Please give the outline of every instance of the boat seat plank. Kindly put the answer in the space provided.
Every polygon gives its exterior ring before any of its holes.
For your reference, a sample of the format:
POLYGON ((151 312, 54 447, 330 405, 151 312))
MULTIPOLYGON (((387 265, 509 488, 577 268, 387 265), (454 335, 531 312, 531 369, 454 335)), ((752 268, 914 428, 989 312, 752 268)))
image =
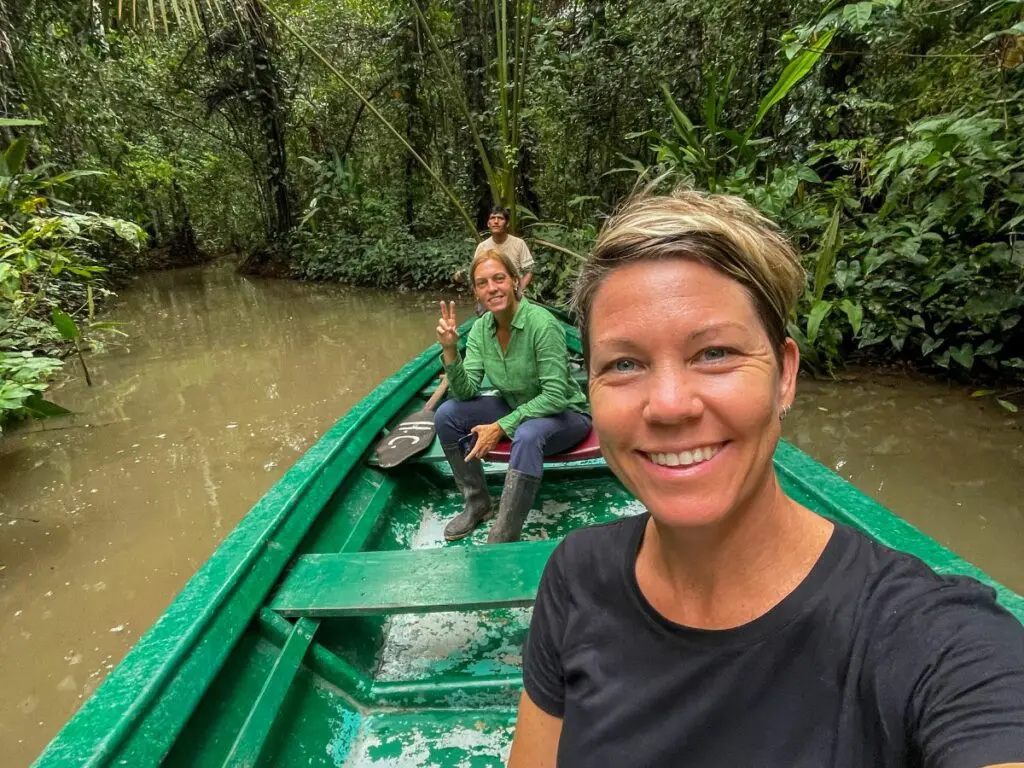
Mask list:
POLYGON ((271 609, 285 616, 330 617, 465 610, 528 606, 533 603, 543 569, 558 541, 539 541, 487 546, 465 546, 418 550, 309 555, 300 557, 270 604, 271 609))
MULTIPOLYGON (((560 463, 598 458, 602 456, 600 445, 595 431, 592 428, 583 441, 571 449, 562 453, 544 456, 544 463, 560 463)), ((503 439, 486 455, 486 460, 496 462, 502 462, 506 463, 511 459, 512 443, 509 439, 503 439)))
POLYGON ((297 672, 319 626, 319 622, 303 618, 295 623, 264 685, 250 711, 223 766, 256 766, 267 737, 297 672))

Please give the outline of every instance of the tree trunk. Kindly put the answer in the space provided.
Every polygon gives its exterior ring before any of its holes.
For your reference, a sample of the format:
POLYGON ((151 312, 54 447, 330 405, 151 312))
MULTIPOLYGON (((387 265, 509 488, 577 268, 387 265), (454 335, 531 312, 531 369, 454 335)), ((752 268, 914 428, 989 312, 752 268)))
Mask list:
POLYGON ((174 230, 168 245, 169 260, 173 266, 183 266, 199 264, 208 259, 198 246, 191 220, 189 209, 185 197, 177 179, 172 179, 172 209, 174 230))
POLYGON ((287 168, 286 129, 287 105, 275 57, 276 30, 272 20, 266 17, 258 0, 240 0, 241 51, 244 58, 246 89, 251 102, 252 115, 258 126, 263 148, 261 183, 264 200, 267 245, 248 255, 240 267, 242 272, 278 275, 286 271, 287 261, 286 239, 294 224, 293 202, 289 187, 287 168))
MULTIPOLYGON (((484 33, 485 21, 475 0, 460 0, 456 7, 456 13, 462 28, 464 38, 462 64, 462 73, 469 110, 477 119, 485 114, 484 85, 485 66, 484 61, 486 41, 484 33)), ((469 174, 473 190, 475 218, 478 227, 484 227, 493 202, 486 172, 478 152, 473 151, 468 130, 465 136, 467 149, 469 153, 469 174)))
MULTIPOLYGON (((420 156, 424 156, 424 143, 422 139, 422 114, 419 102, 419 82, 422 63, 418 43, 418 17, 412 16, 408 21, 403 32, 401 71, 402 90, 406 121, 406 140, 420 156)), ((415 219, 415 207, 417 192, 418 163, 410 154, 406 153, 404 175, 404 215, 406 226, 411 229, 415 219)), ((428 7, 424 2, 423 13, 427 13, 428 7)))
POLYGON ((257 95, 257 105, 266 154, 268 199, 273 203, 269 240, 273 243, 281 241, 294 225, 293 211, 287 175, 287 155, 285 141, 285 108, 278 70, 272 54, 272 46, 275 35, 272 20, 264 18, 258 2, 251 2, 252 33, 250 37, 253 67, 251 74, 257 95))

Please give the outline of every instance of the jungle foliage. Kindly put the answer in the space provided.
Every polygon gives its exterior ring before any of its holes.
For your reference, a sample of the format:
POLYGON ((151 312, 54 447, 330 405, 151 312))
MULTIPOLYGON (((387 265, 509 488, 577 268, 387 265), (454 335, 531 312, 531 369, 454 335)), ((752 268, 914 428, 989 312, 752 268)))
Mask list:
MULTIPOLYGON (((0 156, 0 430, 6 420, 28 415, 43 417, 67 412, 42 397, 48 377, 62 366, 63 353, 73 352, 81 363, 87 382, 91 383, 84 352, 98 333, 116 331, 110 323, 95 320, 96 293, 108 291, 98 284, 98 276, 107 271, 101 252, 107 262, 119 256, 129 258, 141 245, 145 235, 135 223, 90 212, 79 213, 56 196, 77 179, 97 174, 96 170, 56 172, 46 163, 26 167, 29 139, 18 136, 0 156), (117 247, 116 240, 128 245, 127 249, 117 247)), ((7 120, 5 128, 25 127, 26 121, 7 120)))
MULTIPOLYGON (((743 196, 779 223, 800 247, 808 272, 808 289, 790 328, 809 366, 823 373, 850 361, 896 362, 1014 387, 1024 369, 1024 0, 864 0, 857 2, 683 0, 404 0, 372 1, 186 0, 151 5, 0 0, 0 117, 41 119, 37 126, 0 126, 0 151, 24 155, 24 172, 58 176, 65 168, 98 171, 61 187, 42 212, 61 213, 56 244, 74 250, 75 281, 48 280, 46 301, 33 277, 0 279, 30 312, 2 333, 4 346, 44 361, 54 330, 51 302, 82 318, 84 286, 105 280, 95 269, 138 269, 146 260, 113 244, 138 241, 126 222, 143 228, 165 263, 190 263, 215 253, 241 253, 244 268, 265 273, 397 288, 444 288, 470 256, 475 234, 494 200, 508 205, 539 259, 535 291, 560 301, 602 221, 638 184, 654 179, 743 196), (11 340, 32 326, 37 342, 11 340), (69 220, 85 228, 68 240, 69 220)), ((33 228, 23 200, 4 209, 5 237, 22 238, 33 228)))

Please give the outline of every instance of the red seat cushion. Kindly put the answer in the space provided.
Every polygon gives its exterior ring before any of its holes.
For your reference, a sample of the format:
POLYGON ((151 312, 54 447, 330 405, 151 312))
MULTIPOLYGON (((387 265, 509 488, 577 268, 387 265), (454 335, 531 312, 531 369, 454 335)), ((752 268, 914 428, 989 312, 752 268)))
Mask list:
MULTIPOLYGON (((544 461, 554 463, 597 458, 602 455, 597 436, 592 428, 586 438, 574 448, 567 452, 546 456, 544 461)), ((486 459, 493 462, 509 462, 512 445, 511 440, 505 439, 498 443, 494 449, 488 453, 486 459)))

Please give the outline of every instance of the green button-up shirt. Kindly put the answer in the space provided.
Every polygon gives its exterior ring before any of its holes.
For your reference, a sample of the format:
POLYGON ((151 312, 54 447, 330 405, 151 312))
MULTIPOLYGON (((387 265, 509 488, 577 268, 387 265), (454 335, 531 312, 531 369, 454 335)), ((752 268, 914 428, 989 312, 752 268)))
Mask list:
POLYGON ((523 298, 512 321, 510 339, 507 349, 503 352, 497 337, 497 326, 493 313, 486 313, 476 321, 469 333, 464 357, 445 367, 451 395, 458 400, 469 400, 479 395, 484 374, 513 411, 497 422, 510 439, 523 420, 553 415, 569 409, 588 414, 589 409, 586 397, 570 372, 564 330, 560 323, 549 311, 523 298))

